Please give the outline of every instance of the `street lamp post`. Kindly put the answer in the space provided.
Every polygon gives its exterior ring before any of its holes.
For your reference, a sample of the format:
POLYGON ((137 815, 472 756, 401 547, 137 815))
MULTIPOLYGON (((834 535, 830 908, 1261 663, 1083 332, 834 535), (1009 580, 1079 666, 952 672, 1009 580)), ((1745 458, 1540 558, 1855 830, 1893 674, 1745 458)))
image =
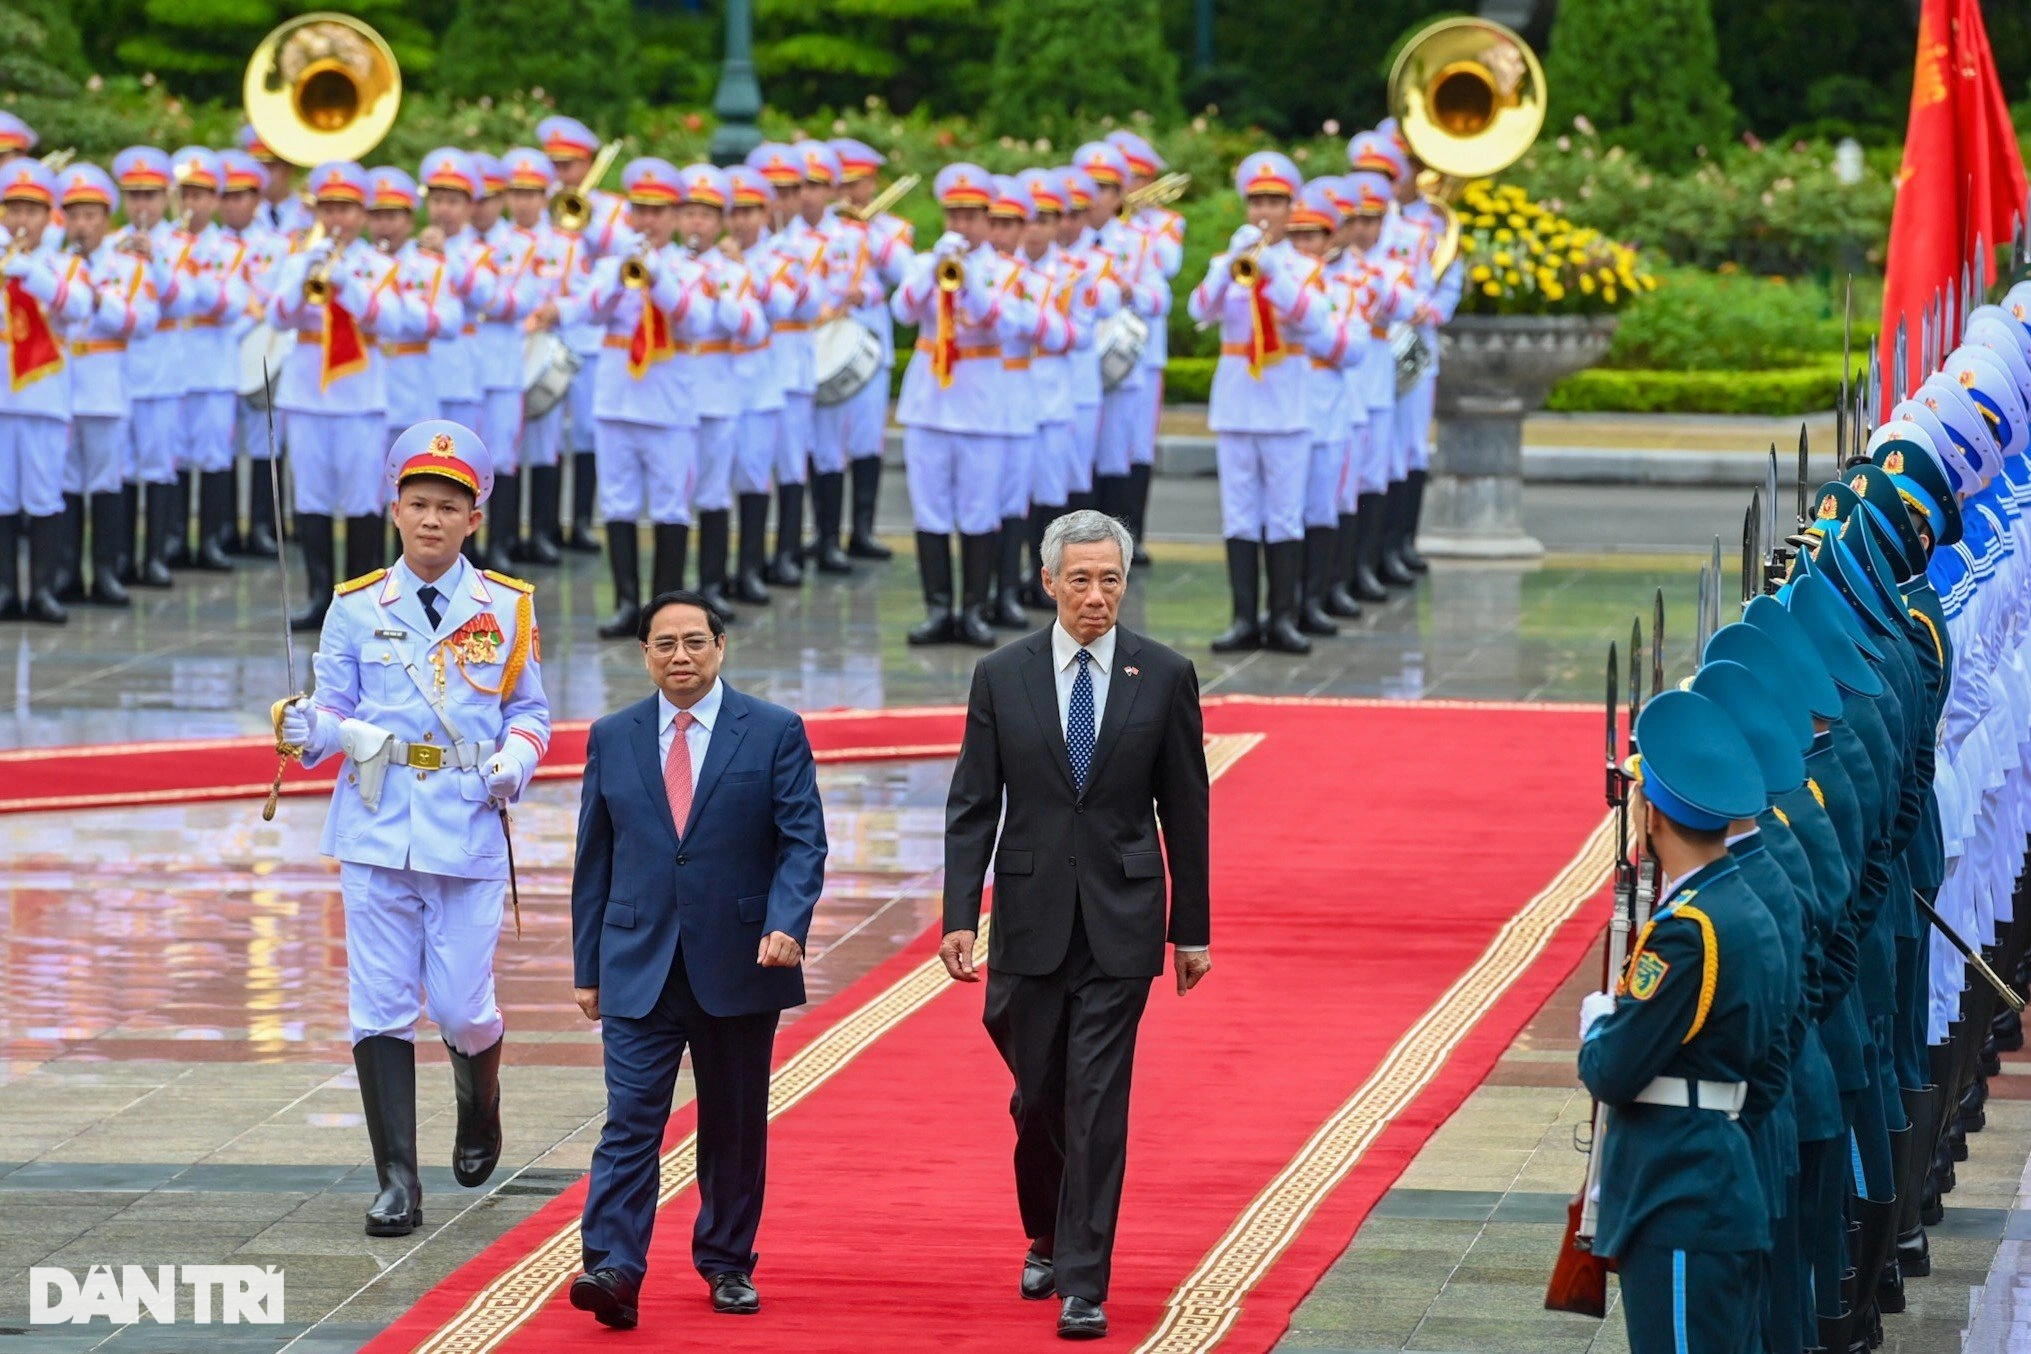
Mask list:
POLYGON ((752 0, 727 0, 725 45, 719 80, 712 107, 719 121, 708 148, 712 162, 721 166, 741 163, 749 152, 763 140, 756 121, 762 109, 762 99, 752 60, 752 0))

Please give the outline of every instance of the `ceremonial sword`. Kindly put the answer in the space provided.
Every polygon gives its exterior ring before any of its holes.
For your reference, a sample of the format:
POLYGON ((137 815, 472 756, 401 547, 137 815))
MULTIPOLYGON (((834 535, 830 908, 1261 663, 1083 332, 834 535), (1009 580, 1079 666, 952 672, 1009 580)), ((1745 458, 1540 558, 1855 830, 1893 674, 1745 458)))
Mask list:
POLYGON ((1970 963, 1984 980, 1993 987, 2001 1000, 2014 1012, 2023 1012, 2026 1008, 2025 998, 2008 985, 1979 954, 1956 932, 1921 894, 1914 888, 1913 897, 1920 911, 1970 963))
POLYGON ((271 499, 277 543, 277 561, 281 584, 279 600, 288 684, 294 694, 276 703, 272 710, 278 765, 262 814, 263 821, 272 821, 276 813, 285 771, 291 760, 302 755, 303 749, 287 742, 282 733, 282 717, 286 708, 304 695, 298 683, 294 658, 293 635, 289 605, 290 594, 285 521, 282 510, 281 467, 278 458, 274 427, 274 391, 271 371, 264 356, 263 365, 267 444, 271 469, 271 499))

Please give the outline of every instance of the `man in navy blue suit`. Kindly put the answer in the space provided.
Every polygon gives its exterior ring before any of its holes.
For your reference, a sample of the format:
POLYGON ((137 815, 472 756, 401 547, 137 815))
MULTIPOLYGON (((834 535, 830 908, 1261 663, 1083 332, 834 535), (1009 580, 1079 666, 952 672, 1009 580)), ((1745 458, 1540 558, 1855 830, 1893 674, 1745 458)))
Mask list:
POLYGON ((588 739, 573 883, 574 995, 587 1018, 603 1021, 608 1119, 594 1156, 582 1227, 584 1273, 571 1284, 571 1303, 612 1328, 634 1328, 658 1196, 660 1150, 682 1054, 690 1047, 696 1086, 699 1211, 693 1231, 692 1256, 718 1312, 749 1315, 760 1308, 752 1276, 763 1199, 771 1054, 780 1011, 804 1003, 803 946, 822 887, 827 845, 813 753, 796 713, 736 692, 719 678, 725 652, 725 624, 700 595, 678 590, 657 596, 641 614, 637 636, 657 694, 594 723, 588 739))

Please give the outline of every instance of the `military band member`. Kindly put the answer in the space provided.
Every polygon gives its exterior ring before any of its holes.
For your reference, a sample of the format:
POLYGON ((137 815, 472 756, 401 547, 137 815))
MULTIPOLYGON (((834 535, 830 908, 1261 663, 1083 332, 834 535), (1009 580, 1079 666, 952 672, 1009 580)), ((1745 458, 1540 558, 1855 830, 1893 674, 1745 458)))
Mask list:
POLYGON ((1031 507, 1045 392, 1039 389, 1034 368, 1038 352, 1063 353, 1071 342, 1068 318, 1050 305, 1051 277, 1030 260, 1023 246, 1035 216, 1035 202, 1028 188, 1015 178, 996 175, 994 200, 989 209, 989 239, 1010 271, 1003 287, 1008 296, 1028 308, 1036 321, 1028 329, 1008 328, 1001 334, 1001 398, 1011 410, 1010 425, 1005 436, 999 483, 1000 528, 997 543, 997 583, 988 607, 989 621, 998 628, 1026 630, 1030 623, 1023 602, 1023 548, 1029 537, 1031 507))
POLYGON ((701 299, 702 269, 671 246, 682 189, 676 169, 664 160, 645 156, 629 162, 621 174, 627 201, 627 225, 612 254, 600 260, 582 297, 559 302, 564 323, 590 319, 604 326, 594 410, 598 423, 600 500, 616 597, 615 610, 598 631, 602 638, 633 637, 642 597, 637 523, 646 514, 653 524, 652 596, 681 586, 691 516, 690 499, 696 459, 698 419, 687 390, 685 372, 673 363, 681 345, 706 337, 712 307, 701 299))
MULTIPOLYGON (((1161 283, 1161 271, 1147 267, 1148 237, 1121 219, 1119 209, 1128 174, 1127 162, 1119 148, 1103 140, 1082 145, 1074 151, 1073 162, 1095 185, 1089 219, 1096 234, 1096 246, 1107 255, 1109 270, 1123 288, 1123 305, 1146 321, 1154 332, 1168 308, 1168 288, 1161 283)), ((1141 362, 1102 394, 1096 442, 1095 490, 1099 510, 1126 522, 1133 512, 1133 465, 1144 408, 1143 387, 1152 377, 1141 362)))
POLYGON ((855 275, 871 279, 880 289, 862 287, 862 303, 852 310, 853 317, 877 336, 882 345, 882 363, 874 378, 857 394, 837 407, 851 480, 851 532, 845 552, 851 558, 885 560, 893 554, 875 535, 875 519, 886 438, 891 374, 895 361, 893 319, 887 304, 888 294, 899 285, 912 253, 913 226, 888 210, 864 222, 856 213, 871 205, 879 189, 878 173, 887 159, 862 141, 841 137, 830 142, 841 163, 841 199, 857 211, 837 218, 844 227, 859 233, 855 275))
POLYGON ((465 308, 455 289, 446 282, 447 263, 442 254, 423 251, 413 236, 419 195, 415 181, 400 167, 382 165, 369 172, 370 190, 367 233, 376 251, 394 261, 392 291, 403 299, 402 314, 410 323, 383 323, 377 345, 384 364, 387 441, 389 446, 413 425, 441 417, 441 406, 433 374, 432 342, 442 335, 459 333, 465 325, 465 308), (412 328, 420 320, 420 332, 412 328))
POLYGON ((1351 202, 1343 266, 1358 288, 1361 311, 1367 323, 1367 352, 1363 362, 1353 369, 1349 395, 1354 425, 1354 443, 1338 506, 1342 517, 1342 574, 1350 601, 1358 603, 1385 601, 1390 594, 1381 576, 1386 539, 1385 512, 1395 408, 1395 361, 1389 338, 1390 324, 1414 313, 1416 301, 1406 270, 1388 257, 1382 239, 1391 201, 1389 175, 1374 169, 1356 169, 1340 178, 1341 189, 1351 202))
MULTIPOLYGON (((1168 207, 1152 204, 1138 209, 1127 222, 1144 237, 1139 272, 1148 273, 1151 284, 1161 289, 1164 298, 1158 320, 1152 323, 1141 363, 1148 375, 1138 392, 1143 416, 1130 422, 1131 450, 1128 523, 1136 544, 1134 564, 1143 567, 1149 562, 1144 547, 1147 510, 1168 355, 1168 325, 1172 283, 1183 265, 1184 216, 1168 207)), ((1108 132, 1106 140, 1121 150, 1128 171, 1124 186, 1129 193, 1148 186, 1168 165, 1143 136, 1123 128, 1108 132)))
POLYGON ((1267 648, 1280 652, 1307 653, 1311 644, 1296 627, 1303 551, 1303 505, 1311 436, 1306 419, 1304 347, 1326 308, 1304 285, 1309 268, 1285 239, 1288 219, 1303 181, 1288 158, 1276 152, 1257 152, 1242 160, 1234 178, 1249 215, 1190 296, 1191 318, 1221 326, 1221 354, 1211 389, 1208 426, 1215 433, 1234 623, 1212 643, 1216 653, 1267 648), (1267 557, 1269 619, 1265 625, 1258 614, 1260 559, 1267 557))
POLYGON ((219 154, 199 146, 180 149, 173 160, 180 225, 193 236, 189 263, 204 284, 183 321, 182 346, 187 386, 181 407, 185 436, 181 457, 185 473, 197 475, 197 536, 189 557, 194 568, 215 571, 229 570, 238 532, 238 487, 235 466, 235 420, 240 367, 236 322, 248 304, 244 245, 213 222, 226 171, 219 154))
POLYGON ((1071 365, 1073 457, 1067 477, 1067 510, 1096 508, 1095 480, 1103 389, 1101 354, 1097 339, 1100 327, 1120 311, 1125 291, 1113 271, 1110 257, 1098 246, 1098 237, 1091 224, 1097 188, 1085 171, 1068 165, 1054 171, 1061 183, 1066 210, 1059 229, 1058 242, 1067 272, 1078 279, 1091 300, 1092 324, 1082 331, 1070 357, 1071 365))
MULTIPOLYGON (((524 324, 530 332, 557 328, 555 299, 576 246, 547 219, 546 204, 555 184, 555 171, 541 149, 518 146, 501 157, 507 174, 504 225, 527 236, 532 250, 529 267, 540 298, 524 324)), ((532 563, 551 565, 560 561, 562 468, 560 462, 567 402, 562 400, 537 420, 523 419, 520 446, 521 463, 527 467, 530 529, 525 552, 532 563)))
POLYGON ((1353 288, 1327 258, 1331 243, 1341 224, 1340 185, 1322 177, 1307 183, 1292 208, 1286 233, 1294 248, 1310 266, 1304 285, 1325 312, 1306 341, 1307 360, 1304 384, 1310 448, 1304 491, 1304 569, 1298 628, 1307 635, 1332 636, 1339 632, 1328 603, 1335 583, 1338 498, 1350 455, 1349 370, 1358 367, 1368 351, 1368 329, 1353 288))
POLYGON ((266 174, 256 220, 264 229, 286 238, 300 236, 315 227, 316 219, 312 194, 296 189, 296 167, 282 159, 263 143, 251 125, 242 125, 236 139, 238 149, 260 162, 266 174))
MULTIPOLYGON (((219 225, 224 238, 243 250, 239 273, 245 288, 245 305, 229 324, 235 349, 265 317, 272 299, 269 289, 276 266, 289 250, 288 239, 262 225, 258 218, 268 174, 258 159, 238 149, 220 152, 225 178, 219 201, 219 225)), ((235 404, 234 423, 237 455, 248 463, 248 529, 241 541, 240 553, 264 557, 273 556, 279 545, 274 513, 273 471, 265 412, 248 397, 238 397, 235 404)))
POLYGON ((1394 118, 1387 118, 1377 128, 1392 137, 1406 159, 1407 172, 1396 184, 1397 217, 1417 234, 1414 249, 1423 309, 1417 323, 1434 359, 1415 388, 1405 396, 1399 424, 1406 448, 1406 473, 1398 517, 1396 557, 1412 573, 1426 572, 1425 560, 1414 548, 1427 476, 1440 347, 1436 330, 1451 320, 1461 296, 1466 269, 1456 253, 1442 274, 1435 273, 1436 249, 1445 232, 1445 219, 1437 205, 1425 195, 1418 178, 1426 167, 1411 150, 1394 118))
POLYGON ((278 329, 296 329, 300 338, 283 363, 275 396, 291 457, 296 534, 303 550, 309 607, 291 620, 295 629, 315 629, 322 625, 335 576, 334 518, 345 517, 347 574, 358 577, 386 556, 381 513, 386 499, 379 448, 386 448, 386 362, 375 344, 385 330, 398 339, 411 327, 393 261, 362 239, 371 187, 365 171, 352 162, 326 162, 310 173, 320 238, 305 242, 277 268, 269 318, 278 329))
POLYGON ((727 223, 732 241, 744 256, 752 295, 766 323, 752 341, 735 346, 734 364, 742 399, 731 475, 739 529, 738 565, 726 591, 730 600, 746 605, 768 605, 766 528, 769 512, 769 490, 778 448, 785 397, 784 367, 775 350, 774 326, 789 319, 799 303, 802 280, 794 260, 779 254, 771 240, 767 223, 777 201, 776 189, 760 171, 746 164, 728 168, 732 197, 727 223))
POLYGON ((153 294, 146 286, 141 261, 109 244, 111 215, 118 210, 119 196, 109 176, 96 165, 80 163, 69 166, 61 176, 61 199, 66 215, 65 251, 83 260, 83 276, 89 279, 93 308, 68 330, 71 371, 72 442, 65 469, 65 498, 77 504, 76 520, 66 543, 69 588, 59 598, 116 607, 128 606, 128 596, 119 579, 132 538, 122 499, 122 478, 130 450, 125 372, 126 345, 136 332, 151 331, 159 314, 153 294), (89 589, 84 585, 83 540, 87 503, 91 540, 91 579, 89 589))
POLYGON ((793 146, 765 142, 749 155, 747 163, 761 172, 776 191, 776 225, 770 243, 794 282, 795 299, 787 315, 772 323, 772 346, 781 375, 784 405, 777 424, 778 439, 774 470, 777 500, 777 537, 764 578, 773 586, 796 587, 804 580, 800 561, 803 500, 814 447, 813 417, 816 376, 813 330, 834 304, 832 292, 835 282, 827 268, 830 238, 823 227, 837 173, 837 160, 825 143, 812 141, 793 146))
POLYGON ((38 135, 18 115, 0 110, 0 167, 15 159, 28 156, 38 143, 38 135))
POLYGON ((998 257, 987 238, 987 211, 995 196, 992 176, 978 166, 958 162, 939 171, 933 188, 945 219, 945 231, 931 251, 917 256, 891 303, 896 320, 919 327, 917 350, 906 372, 896 417, 905 427, 905 459, 915 520, 918 563, 928 618, 907 636, 915 646, 954 642, 985 648, 996 642, 987 611, 995 580, 1001 463, 1011 431, 1028 431, 1003 399, 1002 336, 1029 331, 1036 323, 1035 304, 1007 290, 1014 266, 998 257), (949 536, 955 527, 961 536, 964 609, 955 608, 949 536))
POLYGON ((501 570, 519 561, 557 563, 556 550, 548 546, 550 559, 540 559, 521 530, 524 479, 521 473, 524 339, 530 322, 548 298, 549 286, 538 260, 541 239, 535 227, 523 228, 505 214, 509 172, 502 159, 483 153, 474 156, 481 174, 482 196, 475 207, 474 227, 489 250, 497 282, 492 300, 480 308, 474 347, 483 400, 482 438, 499 450, 493 513, 489 517, 487 554, 491 566, 501 570))
POLYGON ((436 1023, 451 1059, 459 1112, 451 1166, 460 1185, 474 1188, 490 1177, 502 1149, 499 1076, 505 1023, 496 1000, 493 967, 510 873, 505 809, 522 794, 549 742, 550 723, 531 585, 469 565, 460 548, 482 519, 491 479, 487 450, 472 431, 454 423, 432 420, 408 430, 387 450, 385 475, 394 486, 393 516, 403 544, 398 562, 340 585, 318 639, 315 694, 277 704, 279 731, 309 766, 343 755, 345 769, 334 789, 320 850, 339 861, 345 907, 351 1037, 379 1190, 365 1217, 369 1236, 405 1236, 423 1222, 417 1164, 414 1039, 424 1013, 436 1023))
POLYGON ((1032 451, 1028 532, 1031 557, 1019 591, 1019 605, 1046 610, 1053 604, 1041 585, 1043 534, 1052 520, 1066 512, 1075 455, 1073 374, 1074 354, 1082 345, 1090 348, 1095 296, 1058 244, 1065 207, 1063 180, 1055 171, 1031 168, 1018 177, 1036 209, 1023 231, 1021 261, 1038 275, 1042 289, 1039 320, 1047 310, 1060 331, 1054 342, 1039 342, 1031 356, 1031 377, 1036 400, 1038 427, 1032 451))
POLYGON ((445 268, 444 281, 466 310, 462 327, 431 339, 431 374, 443 418, 477 429, 484 421, 476 339, 480 311, 495 298, 499 276, 492 266, 489 249, 471 225, 474 204, 481 192, 480 170, 468 152, 441 147, 425 156, 416 179, 425 197, 426 225, 417 238, 423 252, 443 257, 445 268))
MULTIPOLYGON (((589 284, 593 262, 611 252, 624 229, 622 197, 585 182, 600 142, 580 120, 555 114, 540 121, 535 132, 538 143, 551 162, 557 186, 583 192, 591 208, 590 221, 581 229, 558 231, 566 243, 558 281, 560 299, 575 298, 582 303, 571 307, 575 314, 583 311, 581 291, 589 284)), ((597 490, 594 390, 604 331, 598 324, 580 323, 566 326, 561 332, 583 362, 567 397, 563 449, 570 451, 573 482, 571 527, 564 545, 584 553, 598 553, 602 537, 596 522, 597 490)))

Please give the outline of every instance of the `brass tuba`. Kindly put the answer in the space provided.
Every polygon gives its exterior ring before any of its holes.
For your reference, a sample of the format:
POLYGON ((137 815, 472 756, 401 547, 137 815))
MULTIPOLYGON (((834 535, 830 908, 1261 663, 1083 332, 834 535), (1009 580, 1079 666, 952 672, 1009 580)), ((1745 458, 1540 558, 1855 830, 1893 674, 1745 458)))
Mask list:
POLYGON ((1432 262, 1434 277, 1440 276, 1458 255, 1460 227, 1449 202, 1465 181, 1495 175, 1517 161, 1536 140, 1545 118, 1547 85, 1536 53, 1517 33, 1498 23, 1481 18, 1459 17, 1433 21, 1407 40, 1392 66, 1386 100, 1413 155, 1426 166, 1419 185, 1446 223, 1432 262))
POLYGON ((593 218, 590 195, 599 185, 620 153, 623 143, 617 139, 604 145, 593 160, 585 177, 577 188, 559 186, 551 197, 548 207, 553 225, 563 231, 575 233, 583 231, 593 218))
POLYGON ((390 47, 372 27, 348 15, 316 11, 289 19, 270 32, 255 49, 244 74, 243 97, 247 118, 260 140, 284 161, 305 168, 330 160, 360 160, 387 135, 395 120, 401 100, 401 72, 390 47))

